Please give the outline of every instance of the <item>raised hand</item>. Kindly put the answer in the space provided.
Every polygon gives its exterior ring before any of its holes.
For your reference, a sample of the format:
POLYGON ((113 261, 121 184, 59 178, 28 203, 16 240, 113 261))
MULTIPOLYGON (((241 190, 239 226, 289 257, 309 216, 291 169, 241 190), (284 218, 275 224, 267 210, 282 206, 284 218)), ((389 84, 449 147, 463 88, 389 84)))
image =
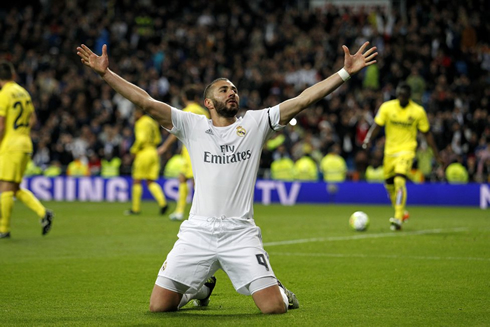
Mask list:
POLYGON ((372 47, 365 51, 366 47, 368 46, 369 42, 365 42, 355 54, 351 55, 349 50, 347 46, 343 45, 342 47, 344 51, 344 69, 351 75, 356 73, 365 67, 366 67, 377 62, 373 59, 379 54, 376 52, 376 47, 372 47))
POLYGON ((85 65, 89 67, 102 76, 106 73, 107 69, 108 69, 109 63, 107 52, 107 45, 103 44, 101 57, 92 52, 92 50, 83 44, 79 47, 77 47, 77 55, 81 57, 81 62, 85 65))

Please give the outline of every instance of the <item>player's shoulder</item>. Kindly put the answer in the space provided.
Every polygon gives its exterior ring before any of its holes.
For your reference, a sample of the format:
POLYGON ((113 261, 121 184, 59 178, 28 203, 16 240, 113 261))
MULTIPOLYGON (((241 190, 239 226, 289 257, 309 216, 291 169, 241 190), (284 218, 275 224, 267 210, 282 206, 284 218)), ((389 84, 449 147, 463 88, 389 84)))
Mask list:
MULTIPOLYGON (((254 109, 246 110, 244 114, 243 115, 244 119, 246 117, 256 117, 260 116, 267 115, 269 111, 276 107, 271 107, 272 108, 258 109, 254 109)), ((275 106, 277 107, 279 106, 275 106)))
POLYGON ((252 121, 256 123, 254 124, 260 124, 260 122, 264 120, 267 115, 267 111, 269 108, 267 109, 249 110, 245 111, 243 115, 240 118, 244 124, 248 121, 252 121))
POLYGON ((12 81, 13 82, 7 82, 0 90, 0 95, 5 96, 9 96, 14 88, 15 88, 18 84, 12 81))
POLYGON ((413 101, 410 101, 410 104, 411 110, 418 114, 425 114, 425 110, 422 106, 417 103, 413 101))
POLYGON ((397 99, 393 99, 391 100, 385 101, 385 102, 381 104, 380 109, 383 109, 388 108, 388 109, 396 107, 399 103, 397 99))

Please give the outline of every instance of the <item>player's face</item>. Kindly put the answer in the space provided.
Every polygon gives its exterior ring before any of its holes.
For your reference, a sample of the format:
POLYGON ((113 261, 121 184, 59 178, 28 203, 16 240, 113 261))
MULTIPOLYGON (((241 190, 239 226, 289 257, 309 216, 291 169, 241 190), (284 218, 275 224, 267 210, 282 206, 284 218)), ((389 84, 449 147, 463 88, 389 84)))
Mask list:
POLYGON ((404 90, 403 90, 398 93, 398 97, 400 104, 401 107, 405 107, 408 105, 410 97, 410 93, 404 90))
POLYGON ((220 116, 228 118, 234 117, 238 113, 239 107, 239 98, 238 94, 237 89, 234 84, 229 81, 219 81, 214 85, 212 102, 217 113, 220 116))

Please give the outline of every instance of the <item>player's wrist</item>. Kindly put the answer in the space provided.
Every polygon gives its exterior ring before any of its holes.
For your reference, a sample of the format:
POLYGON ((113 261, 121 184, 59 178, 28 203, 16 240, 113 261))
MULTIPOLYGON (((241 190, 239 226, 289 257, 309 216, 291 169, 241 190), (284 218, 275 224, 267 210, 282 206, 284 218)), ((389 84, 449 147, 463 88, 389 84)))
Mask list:
POLYGON ((345 68, 343 68, 341 69, 337 72, 344 82, 347 82, 351 77, 351 76, 347 71, 345 68))

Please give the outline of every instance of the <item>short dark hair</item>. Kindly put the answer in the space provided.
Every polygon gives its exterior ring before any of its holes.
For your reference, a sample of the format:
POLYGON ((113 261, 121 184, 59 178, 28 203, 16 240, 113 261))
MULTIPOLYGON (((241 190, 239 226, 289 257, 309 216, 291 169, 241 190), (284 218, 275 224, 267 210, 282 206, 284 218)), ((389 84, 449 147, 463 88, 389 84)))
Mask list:
POLYGON ((0 63, 0 80, 12 80, 14 76, 15 72, 15 70, 13 64, 7 61, 3 60, 1 60, 0 63))
POLYGON ((186 86, 183 91, 183 94, 187 100, 192 101, 196 101, 199 97, 200 93, 197 86, 195 85, 188 85, 190 86, 186 86))
POLYGON ((221 77, 216 79, 206 86, 206 87, 203 94, 204 99, 208 98, 211 91, 212 87, 216 82, 221 81, 228 81, 228 79, 223 77, 221 77))
POLYGON ((402 83, 399 83, 396 89, 396 94, 397 96, 402 92, 408 93, 409 97, 411 94, 411 89, 410 85, 405 82, 400 82, 402 83))

